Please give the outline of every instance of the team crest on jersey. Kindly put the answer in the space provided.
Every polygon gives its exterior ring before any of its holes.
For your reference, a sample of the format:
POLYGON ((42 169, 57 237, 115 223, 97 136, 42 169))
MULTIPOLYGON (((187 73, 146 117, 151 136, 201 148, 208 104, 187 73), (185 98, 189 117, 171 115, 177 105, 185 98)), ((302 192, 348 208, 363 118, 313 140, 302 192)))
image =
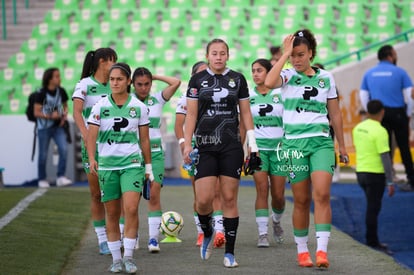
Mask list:
POLYGON ((135 118, 137 115, 136 109, 133 107, 131 107, 129 113, 130 117, 135 118))
POLYGON ((147 102, 148 105, 150 106, 154 105, 154 102, 152 98, 149 98, 147 102))
POLYGON ((318 83, 319 87, 324 88, 325 86, 325 81, 322 79, 320 79, 318 83))
POLYGON ((278 103, 280 102, 279 97, 276 95, 274 95, 272 101, 277 104, 278 103))
POLYGON ((233 80, 235 79, 230 79, 228 85, 232 88, 234 88, 236 85, 235 81, 233 80))
POLYGON ((191 88, 190 91, 190 95, 193 96, 197 96, 198 91, 197 90, 196 88, 191 88))

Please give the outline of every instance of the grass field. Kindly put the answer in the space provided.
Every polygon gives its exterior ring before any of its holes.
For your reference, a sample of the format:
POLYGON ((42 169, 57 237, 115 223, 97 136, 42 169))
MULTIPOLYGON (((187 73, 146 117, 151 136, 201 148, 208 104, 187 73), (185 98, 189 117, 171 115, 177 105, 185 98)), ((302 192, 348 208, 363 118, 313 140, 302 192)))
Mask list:
MULTIPOLYGON (((0 269, 0 274, 59 274, 65 265, 72 251, 78 246, 90 219, 89 192, 87 188, 51 188, 42 196, 33 202, 15 219, 0 231, 1 254, 0 269)), ((0 213, 2 217, 23 198, 33 192, 36 188, 13 188, 0 190, 0 213)))

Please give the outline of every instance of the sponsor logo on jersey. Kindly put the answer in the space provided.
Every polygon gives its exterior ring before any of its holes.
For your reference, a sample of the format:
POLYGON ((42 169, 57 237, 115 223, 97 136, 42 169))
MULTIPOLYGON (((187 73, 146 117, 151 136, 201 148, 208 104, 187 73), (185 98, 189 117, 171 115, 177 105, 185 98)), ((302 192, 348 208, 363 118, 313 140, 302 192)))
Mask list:
POLYGON ((200 85, 205 88, 206 87, 208 87, 208 81, 206 80, 204 81, 203 81, 200 85))
POLYGON ((96 121, 100 120, 100 115, 99 114, 95 114, 93 117, 96 121))
POLYGON ((215 91, 214 92, 212 97, 213 101, 217 103, 218 102, 220 102, 222 98, 224 98, 228 96, 229 92, 227 89, 223 88, 220 89, 218 88, 213 90, 215 91))
POLYGON ((130 117, 135 118, 137 115, 136 109, 133 107, 131 107, 129 113, 130 117))

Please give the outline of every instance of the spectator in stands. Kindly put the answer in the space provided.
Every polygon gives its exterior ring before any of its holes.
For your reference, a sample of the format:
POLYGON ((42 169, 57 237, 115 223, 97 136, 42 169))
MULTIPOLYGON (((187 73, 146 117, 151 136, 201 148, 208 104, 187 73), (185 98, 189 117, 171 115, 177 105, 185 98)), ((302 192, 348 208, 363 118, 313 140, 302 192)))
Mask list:
POLYGON ((269 50, 271 55, 270 61, 272 65, 272 66, 281 58, 282 54, 282 50, 280 46, 271 46, 269 50))
POLYGON ((328 113, 334 129, 342 162, 348 162, 348 158, 343 137, 342 120, 334 78, 330 72, 310 66, 312 61, 316 55, 317 45, 315 37, 309 30, 304 29, 286 37, 283 43, 283 55, 267 75, 265 85, 270 88, 276 88, 281 87, 282 95, 282 102, 284 103, 283 122, 285 134, 279 156, 285 159, 294 199, 293 222, 293 231, 298 253, 297 257, 299 265, 303 267, 312 267, 313 263, 308 250, 309 215, 312 197, 315 205, 314 220, 317 241, 316 258, 316 266, 325 268, 329 266, 327 251, 332 222, 330 200, 330 188, 335 165, 334 150, 334 143, 329 133, 329 126, 328 113), (282 69, 289 58, 293 67, 289 69, 282 69))
POLYGON ((273 67, 268 59, 257 59, 252 64, 252 74, 253 80, 256 85, 250 92, 250 106, 255 126, 255 134, 260 155, 262 162, 261 170, 254 172, 253 177, 255 182, 256 188, 255 213, 259 236, 257 246, 260 247, 269 247, 268 232, 269 212, 268 199, 270 192, 271 201, 273 236, 276 242, 280 244, 284 242, 283 231, 280 223, 285 207, 285 199, 284 195, 286 178, 285 173, 281 168, 284 163, 277 158, 277 150, 284 134, 282 120, 283 106, 281 100, 280 89, 269 89, 263 84, 267 74, 273 67))
MULTIPOLYGON (((87 176, 91 195, 91 210, 94 229, 97 235, 100 254, 110 254, 107 242, 107 236, 105 226, 105 211, 103 203, 101 201, 101 191, 99 186, 98 177, 94 174, 90 173, 90 166, 87 150, 88 145, 87 141, 88 133, 87 120, 90 114, 92 108, 97 101, 111 93, 110 87, 108 83, 109 79, 109 70, 117 59, 117 54, 112 48, 100 48, 96 50, 88 52, 85 57, 80 81, 76 85, 72 98, 73 102, 73 114, 74 120, 81 134, 81 149, 83 166, 87 176)), ((122 233, 123 222, 121 219, 120 224, 122 233)))
POLYGON ((67 104, 68 96, 64 88, 60 86, 61 82, 60 73, 59 69, 55 68, 50 68, 45 70, 42 79, 42 87, 36 95, 34 106, 34 115, 37 119, 37 131, 39 143, 38 156, 38 186, 42 188, 46 188, 50 186, 47 179, 46 166, 48 151, 51 139, 53 139, 58 149, 59 159, 57 169, 57 178, 56 183, 57 187, 71 185, 72 181, 65 176, 67 161, 67 134, 64 127, 67 127, 67 122, 68 106, 67 104))
POLYGON ((239 216, 237 204, 237 196, 244 154, 239 131, 238 106, 239 106, 241 119, 247 132, 250 151, 255 155, 258 151, 254 134, 252 118, 249 103, 249 94, 246 80, 243 75, 228 68, 226 64, 229 58, 229 48, 226 42, 221 39, 213 39, 206 46, 206 57, 208 61, 208 69, 192 76, 187 89, 187 114, 185 119, 184 142, 184 153, 183 158, 185 163, 190 164, 191 160, 189 155, 193 148, 191 141, 194 134, 200 155, 199 161, 196 165, 197 172, 195 175, 196 207, 204 237, 200 250, 200 255, 203 260, 207 260, 211 255, 214 236, 214 229, 212 225, 213 202, 215 194, 215 185, 218 178, 220 182, 220 189, 223 211, 223 221, 226 242, 223 266, 230 268, 239 266, 234 257, 234 249, 239 221, 239 216))
POLYGON ((148 107, 149 112, 151 149, 152 161, 155 178, 151 183, 150 194, 150 199, 148 202, 148 217, 149 235, 148 250, 153 253, 159 252, 160 250, 158 237, 162 214, 160 196, 164 175, 164 153, 161 140, 161 132, 162 110, 164 105, 168 102, 178 89, 181 83, 179 79, 168 76, 154 75, 146 68, 140 67, 134 70, 132 77, 132 84, 134 88, 134 95, 148 107), (158 93, 150 94, 153 81, 159 81, 167 84, 168 86, 158 93))
POLYGON ((404 191, 414 191, 414 173, 412 157, 410 149, 409 136, 410 131, 409 120, 412 114, 412 95, 413 87, 411 79, 405 70, 397 66, 397 54, 394 48, 390 45, 384 45, 378 51, 378 57, 379 63, 364 74, 360 90, 360 100, 363 108, 367 111, 367 104, 369 100, 377 99, 381 101, 384 106, 385 113, 381 124, 387 129, 390 148, 392 143, 391 136, 394 134, 401 156, 408 182, 408 185, 400 185, 400 189, 404 191))
POLYGON ((380 243, 378 236, 378 216, 381 210, 381 204, 385 186, 387 186, 389 196, 393 196, 394 190, 392 175, 392 166, 390 154, 390 150, 387 131, 381 124, 384 114, 384 107, 380 100, 370 100, 367 105, 367 119, 356 125, 352 132, 353 136, 353 141, 356 152, 356 172, 358 182, 365 194, 367 202, 365 222, 366 224, 366 244, 369 246, 391 255, 391 253, 385 244, 380 243))
MULTIPOLYGON (((225 242, 224 232, 223 225, 223 216, 220 197, 219 187, 219 180, 217 180, 216 185, 215 192, 215 196, 213 202, 213 215, 212 213, 214 229, 216 233, 214 240, 214 247, 218 248, 222 246, 225 242)), ((184 131, 183 129, 185 121, 185 117, 187 112, 187 105, 185 93, 180 99, 177 105, 176 112, 176 117, 174 130, 179 143, 182 154, 184 154, 184 131)), ((193 206, 194 210, 194 218, 198 233, 196 245, 201 246, 204 236, 196 210, 195 189, 194 174, 195 176, 195 166, 194 164, 188 174, 190 177, 193 188, 194 196, 194 202, 193 206)), ((193 65, 191 74, 192 76, 197 73, 203 71, 208 67, 207 63, 203 61, 199 61, 193 65)), ((192 141, 192 145, 196 145, 194 139, 192 141)))
POLYGON ((112 264, 109 269, 113 273, 125 272, 131 274, 137 272, 137 267, 133 259, 133 254, 136 243, 138 224, 138 208, 145 178, 153 179, 149 135, 149 128, 148 109, 142 102, 130 95, 131 71, 129 65, 122 63, 116 63, 109 69, 109 80, 112 93, 100 99, 92 108, 88 121, 89 128, 88 133, 88 145, 87 149, 90 162, 91 173, 99 177, 99 182, 102 193, 102 202, 105 204, 108 240, 108 246, 112 256, 112 264), (124 208, 125 218, 125 233, 122 239, 120 229, 118 224, 122 208, 124 208), (124 255, 122 256, 121 247, 122 243, 124 255))

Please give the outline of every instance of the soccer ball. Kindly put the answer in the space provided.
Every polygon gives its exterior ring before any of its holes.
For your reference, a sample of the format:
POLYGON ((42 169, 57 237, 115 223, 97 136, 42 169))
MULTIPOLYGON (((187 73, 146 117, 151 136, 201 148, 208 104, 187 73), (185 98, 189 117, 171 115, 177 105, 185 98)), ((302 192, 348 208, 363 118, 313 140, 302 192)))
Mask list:
POLYGON ((161 219, 160 232, 167 237, 174 237, 178 236, 184 225, 184 221, 182 216, 178 213, 174 211, 168 211, 163 213, 161 219))

